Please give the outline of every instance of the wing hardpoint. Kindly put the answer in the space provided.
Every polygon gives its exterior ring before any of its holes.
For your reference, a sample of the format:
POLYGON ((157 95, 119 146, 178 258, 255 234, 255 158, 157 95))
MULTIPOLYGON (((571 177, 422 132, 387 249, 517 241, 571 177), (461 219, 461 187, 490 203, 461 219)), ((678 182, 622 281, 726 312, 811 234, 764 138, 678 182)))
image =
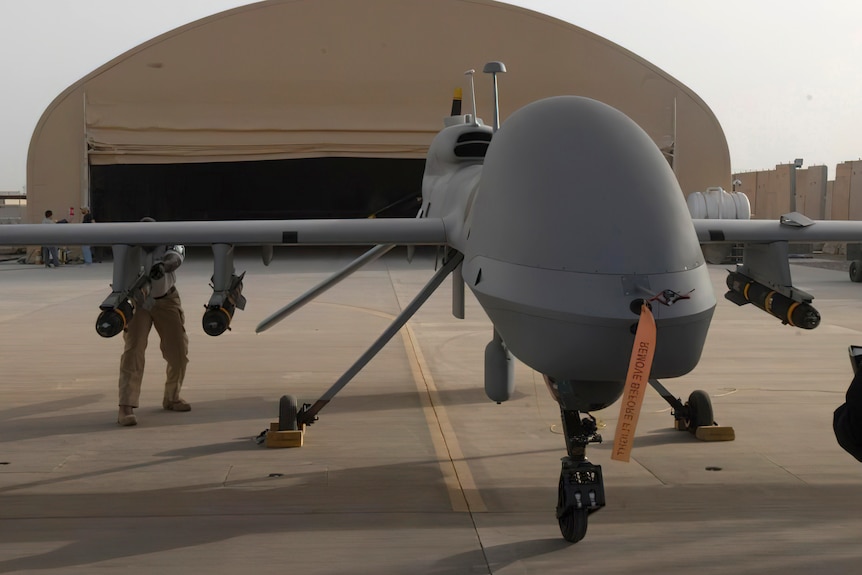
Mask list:
POLYGON ((0 245, 146 245, 165 244, 202 245, 221 244, 244 245, 368 245, 373 244, 434 245, 446 243, 446 231, 442 219, 386 218, 378 219, 283 220, 249 221, 191 222, 98 223, 84 226, 76 225, 23 224, 0 226, 0 245))

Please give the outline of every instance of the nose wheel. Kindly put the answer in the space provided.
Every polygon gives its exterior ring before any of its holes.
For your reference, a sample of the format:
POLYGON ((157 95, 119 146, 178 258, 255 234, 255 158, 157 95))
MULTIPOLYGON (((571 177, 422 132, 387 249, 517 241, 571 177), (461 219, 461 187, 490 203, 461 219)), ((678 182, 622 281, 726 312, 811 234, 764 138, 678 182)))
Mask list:
POLYGON ((585 537, 588 525, 588 516, 605 505, 601 466, 593 464, 586 460, 576 461, 566 456, 563 461, 561 474, 558 489, 558 502, 556 512, 561 533, 566 540, 572 543, 576 543, 585 537))
POLYGON ((573 544, 584 538, 588 525, 588 516, 605 505, 605 499, 601 466, 592 464, 585 458, 585 450, 587 445, 594 442, 599 443, 603 439, 597 432, 596 420, 591 416, 581 418, 578 411, 561 409, 562 420, 568 455, 562 459, 562 466, 558 488, 558 497, 556 513, 562 537, 573 544))
POLYGON ((568 503, 566 491, 566 477, 561 473, 558 491, 558 495, 557 516, 561 533, 566 540, 573 543, 580 541, 585 536, 588 525, 588 512, 584 509, 577 509, 572 505, 568 503))

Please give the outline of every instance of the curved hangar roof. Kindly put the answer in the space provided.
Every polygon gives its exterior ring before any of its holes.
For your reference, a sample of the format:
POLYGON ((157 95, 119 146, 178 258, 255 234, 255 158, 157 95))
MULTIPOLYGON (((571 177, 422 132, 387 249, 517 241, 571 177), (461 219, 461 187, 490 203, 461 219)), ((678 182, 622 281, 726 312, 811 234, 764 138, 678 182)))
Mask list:
POLYGON ((115 58, 59 94, 42 116, 30 143, 27 171, 31 205, 41 207, 40 197, 86 201, 88 185, 84 157, 92 164, 173 163, 320 157, 366 157, 421 158, 449 110, 454 87, 464 87, 464 112, 469 110, 469 87, 464 71, 475 67, 479 116, 492 122, 491 79, 480 72, 486 61, 503 60, 509 72, 499 77, 501 118, 536 99, 563 94, 585 95, 617 107, 637 121, 662 149, 675 151, 675 170, 685 193, 716 185, 728 187, 730 176, 729 152, 721 127, 708 107, 695 93, 658 68, 625 49, 574 25, 525 9, 486 0, 268 0, 220 13, 163 34, 115 58))

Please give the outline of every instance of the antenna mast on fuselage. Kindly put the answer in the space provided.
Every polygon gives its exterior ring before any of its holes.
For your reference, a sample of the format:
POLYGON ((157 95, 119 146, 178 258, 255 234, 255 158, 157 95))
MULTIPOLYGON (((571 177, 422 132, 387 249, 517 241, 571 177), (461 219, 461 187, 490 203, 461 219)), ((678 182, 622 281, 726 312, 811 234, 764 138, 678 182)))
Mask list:
POLYGON ((499 112, 499 104, 497 80, 497 74, 507 72, 506 67, 504 63, 499 61, 493 61, 485 64, 482 72, 492 74, 493 82, 493 102, 494 106, 493 129, 494 133, 498 130, 500 125, 499 112))
POLYGON ((472 113, 472 117, 470 123, 473 125, 478 125, 477 106, 475 92, 474 79, 475 69, 469 69, 464 74, 469 77, 470 87, 471 93, 472 113))

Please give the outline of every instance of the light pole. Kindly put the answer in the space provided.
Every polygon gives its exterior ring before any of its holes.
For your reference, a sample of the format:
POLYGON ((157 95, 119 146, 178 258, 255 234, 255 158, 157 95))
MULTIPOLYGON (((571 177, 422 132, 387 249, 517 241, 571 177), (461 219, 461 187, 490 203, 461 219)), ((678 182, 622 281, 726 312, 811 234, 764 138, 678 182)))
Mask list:
POLYGON ((790 211, 792 212, 796 211, 796 193, 797 189, 796 182, 796 170, 802 167, 803 163, 803 158, 796 158, 790 166, 790 211))

